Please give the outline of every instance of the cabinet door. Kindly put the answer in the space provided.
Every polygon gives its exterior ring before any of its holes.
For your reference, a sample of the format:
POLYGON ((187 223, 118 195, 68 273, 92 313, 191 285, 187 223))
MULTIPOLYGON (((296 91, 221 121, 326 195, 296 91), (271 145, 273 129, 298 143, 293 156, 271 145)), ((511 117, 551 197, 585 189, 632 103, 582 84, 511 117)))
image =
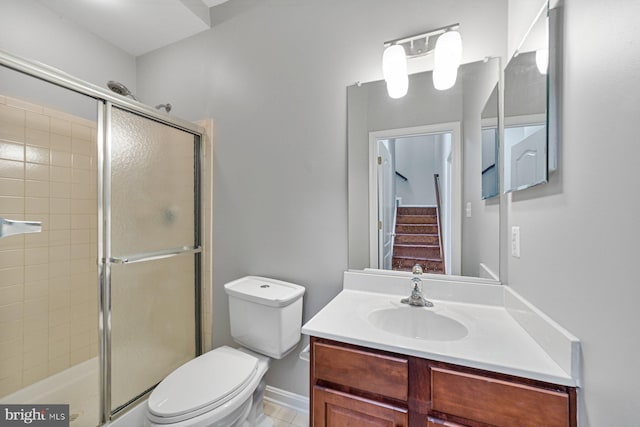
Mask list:
POLYGON ((382 403, 318 386, 313 387, 313 427, 408 427, 408 413, 407 409, 396 407, 382 403))

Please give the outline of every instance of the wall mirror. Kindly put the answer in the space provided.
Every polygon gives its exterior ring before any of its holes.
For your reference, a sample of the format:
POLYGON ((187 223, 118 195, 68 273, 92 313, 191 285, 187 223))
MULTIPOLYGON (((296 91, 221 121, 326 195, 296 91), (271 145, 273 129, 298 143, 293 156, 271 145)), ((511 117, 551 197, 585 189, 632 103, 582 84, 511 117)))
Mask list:
POLYGON ((481 116, 482 122, 482 154, 481 158, 482 164, 481 172, 482 192, 482 199, 485 200, 499 195, 499 166, 498 162, 499 156, 499 138, 498 115, 499 110, 498 89, 498 85, 496 84, 484 106, 481 116))
POLYGON ((378 268, 392 270, 409 270, 413 264, 420 263, 427 273, 498 279, 499 263, 499 198, 482 200, 482 110, 498 80, 498 58, 461 65, 456 83, 450 90, 438 91, 433 88, 431 71, 409 75, 409 92, 403 99, 389 99, 384 80, 348 86, 348 178, 349 200, 349 269, 378 268))
POLYGON ((504 192, 516 191, 547 182, 549 172, 556 169, 556 151, 557 139, 554 131, 556 123, 551 112, 555 110, 555 98, 549 90, 554 87, 555 75, 553 56, 555 50, 550 51, 550 12, 546 3, 538 15, 505 69, 504 120, 504 192))

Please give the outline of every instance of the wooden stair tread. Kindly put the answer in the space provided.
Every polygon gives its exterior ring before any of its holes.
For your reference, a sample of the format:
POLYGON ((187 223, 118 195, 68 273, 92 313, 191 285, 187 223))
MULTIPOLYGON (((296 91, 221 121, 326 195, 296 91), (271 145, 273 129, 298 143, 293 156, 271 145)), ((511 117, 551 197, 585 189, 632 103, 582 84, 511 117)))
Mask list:
POLYGON ((431 233, 426 233, 429 231, 437 231, 437 224, 426 224, 404 223, 396 223, 396 227, 399 233, 407 234, 433 234, 431 233))
POLYGON ((396 218, 396 222, 400 222, 399 220, 409 219, 414 220, 436 220, 437 216, 434 214, 420 214, 416 215, 412 214, 398 214, 396 218))
POLYGON ((435 244, 425 244, 405 243, 394 243, 394 247, 415 248, 439 248, 439 245, 435 244))
POLYGON ((402 260, 409 260, 418 261, 416 260, 423 261, 438 262, 442 262, 442 259, 439 257, 426 257, 406 256, 394 256, 393 259, 402 260))
POLYGON ((415 214, 432 214, 436 212, 436 207, 415 207, 399 206, 397 210, 398 214, 398 215, 415 214))

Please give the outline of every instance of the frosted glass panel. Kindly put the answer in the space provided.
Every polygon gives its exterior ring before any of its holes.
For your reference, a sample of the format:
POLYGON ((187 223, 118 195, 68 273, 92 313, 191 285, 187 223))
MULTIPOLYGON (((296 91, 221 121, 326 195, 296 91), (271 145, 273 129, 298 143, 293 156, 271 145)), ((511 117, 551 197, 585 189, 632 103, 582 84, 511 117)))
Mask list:
POLYGON ((112 315, 111 319, 112 331, 111 341, 112 351, 112 410, 121 406, 156 384, 172 371, 195 356, 195 306, 194 285, 195 279, 193 255, 182 255, 171 258, 134 264, 112 266, 112 315))
MULTIPOLYGON (((99 424, 99 404, 97 245, 98 224, 97 175, 97 104, 96 100, 0 65, 0 217, 16 221, 34 221, 42 223, 39 233, 16 234, 0 238, 0 404, 69 404, 74 427, 93 427, 99 424)), ((9 421, 0 425, 23 424, 9 421)))
POLYGON ((111 196, 112 236, 112 256, 118 256, 136 254, 194 245, 194 135, 124 111, 114 108, 112 114, 112 192, 111 196))

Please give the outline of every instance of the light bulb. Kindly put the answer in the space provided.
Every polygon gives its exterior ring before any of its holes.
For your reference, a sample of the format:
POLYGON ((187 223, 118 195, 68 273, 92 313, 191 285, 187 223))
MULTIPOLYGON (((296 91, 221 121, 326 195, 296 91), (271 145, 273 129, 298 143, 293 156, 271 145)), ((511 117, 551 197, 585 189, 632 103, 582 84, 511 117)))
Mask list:
POLYGON ((462 55, 462 43, 460 33, 456 31, 448 31, 441 35, 440 35, 436 41, 434 57, 435 68, 443 68, 447 69, 454 68, 458 68, 460 64, 462 55))
POLYGON ((387 82, 387 89, 389 97, 395 99, 401 98, 405 96, 408 91, 408 76, 404 76, 406 77, 387 82))
POLYGON ((460 34, 456 31, 448 31, 437 38, 434 55, 433 86, 438 90, 446 90, 450 88, 455 84, 457 77, 457 71, 461 61, 462 51, 462 44, 460 34))
POLYGON ((391 45, 384 50, 383 57, 383 75, 387 85, 389 96, 393 98, 399 98, 403 96, 407 93, 408 87, 407 60, 404 48, 400 45, 391 45))
POLYGON ((434 88, 438 90, 445 90, 449 89, 454 86, 457 78, 457 71, 458 69, 454 67, 450 68, 445 68, 436 66, 433 71, 433 80, 434 88))
POLYGON ((541 74, 546 75, 548 71, 549 56, 549 52, 547 48, 546 48, 536 50, 536 65, 538 70, 541 74))

